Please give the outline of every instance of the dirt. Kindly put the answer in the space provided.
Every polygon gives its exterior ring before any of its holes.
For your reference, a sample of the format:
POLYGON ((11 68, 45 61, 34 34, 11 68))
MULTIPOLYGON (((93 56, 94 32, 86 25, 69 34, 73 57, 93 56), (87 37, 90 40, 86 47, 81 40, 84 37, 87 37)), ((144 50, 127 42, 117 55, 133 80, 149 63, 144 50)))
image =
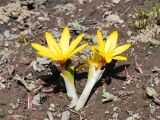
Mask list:
MULTIPOLYGON (((154 80, 156 78, 160 79, 160 73, 156 72, 153 72, 155 66, 160 68, 160 49, 159 45, 153 46, 148 41, 147 43, 136 41, 136 44, 133 44, 131 49, 124 54, 129 57, 127 62, 116 61, 116 64, 112 63, 106 67, 106 71, 101 79, 96 85, 85 107, 81 111, 75 112, 74 109, 70 109, 66 106, 70 104, 69 103, 64 87, 60 85, 58 78, 59 74, 55 69, 51 63, 44 65, 44 71, 40 72, 36 72, 31 65, 32 61, 36 60, 37 56, 31 47, 30 43, 34 41, 42 44, 46 44, 44 35, 45 31, 53 32, 57 31, 61 32, 62 30, 69 22, 82 19, 82 17, 85 17, 81 24, 89 29, 85 33, 95 36, 97 28, 100 28, 108 34, 115 30, 119 32, 119 44, 124 43, 130 39, 131 36, 136 36, 140 32, 135 31, 130 27, 131 15, 136 8, 151 8, 160 2, 159 0, 131 0, 126 3, 127 0, 121 0, 118 5, 112 5, 112 0, 92 0, 92 2, 87 1, 83 4, 79 4, 79 1, 67 0, 48 0, 44 4, 40 4, 39 7, 30 9, 30 11, 39 12, 41 16, 49 15, 49 20, 41 21, 31 29, 31 33, 26 34, 25 36, 29 43, 25 44, 18 41, 17 39, 9 40, 4 39, 0 41, 0 58, 5 57, 7 61, 0 65, 0 76, 5 79, 4 85, 7 87, 0 89, 0 120, 43 120, 48 117, 47 112, 51 104, 55 105, 54 111, 52 112, 54 120, 60 120, 63 112, 67 110, 70 111, 70 116, 69 120, 79 120, 81 116, 85 120, 124 120, 135 114, 139 114, 141 120, 160 120, 160 105, 154 102, 152 97, 150 97, 146 94, 145 87, 151 84, 154 80), (39 106, 33 105, 31 109, 28 109, 28 94, 35 95, 35 93, 29 92, 21 83, 14 79, 16 75, 19 75, 30 83, 43 82, 42 87, 43 88, 36 93, 43 93, 44 97, 39 106), (124 22, 123 24, 115 23, 117 24, 107 25, 112 23, 106 21, 103 16, 106 11, 110 11, 117 14, 124 22), (119 98, 119 100, 102 103, 102 93, 103 89, 113 94, 119 98), (69 3, 72 3, 77 9, 73 11, 67 10, 63 12, 58 12, 53 8, 57 5, 61 5, 64 6, 69 3), (124 85, 126 81, 125 66, 126 66, 129 74, 132 78, 132 80, 128 85, 124 85), (143 72, 142 74, 136 69, 135 60, 135 54, 137 57, 137 62, 143 72), (51 87, 53 88, 53 92, 42 92, 42 89, 46 89, 51 87), (7 46, 3 45, 6 40, 10 44, 7 46), (132 35, 130 36, 126 33, 132 30, 132 35), (20 47, 17 47, 15 41, 19 43, 20 47), (31 79, 27 78, 28 74, 31 74, 31 79), (57 21, 62 20, 62 24, 57 21)), ((76 72, 76 86, 78 95, 80 95, 85 85, 87 78, 87 70, 82 72, 76 72)), ((4 31, 16 28, 20 23, 15 20, 17 19, 11 17, 8 23, 0 24, 0 34, 4 37, 4 31)), ((23 19, 26 23, 31 20, 31 23, 36 23, 38 15, 33 14, 31 17, 23 19)), ((160 84, 154 85, 152 84, 154 89, 158 94, 160 99, 160 84)), ((12 2, 9 0, 0 0, 0 6, 5 6, 12 2)), ((26 25, 23 29, 19 29, 12 34, 19 34, 31 26, 26 25)), ((72 31, 73 37, 77 34, 72 31)))

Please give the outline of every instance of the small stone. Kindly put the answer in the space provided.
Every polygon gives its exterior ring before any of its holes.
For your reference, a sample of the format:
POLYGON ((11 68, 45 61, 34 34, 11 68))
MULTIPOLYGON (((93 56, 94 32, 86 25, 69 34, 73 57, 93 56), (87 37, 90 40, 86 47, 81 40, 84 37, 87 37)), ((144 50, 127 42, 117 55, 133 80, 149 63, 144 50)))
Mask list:
POLYGON ((17 41, 15 41, 15 47, 19 48, 21 46, 19 42, 17 41))
POLYGON ((109 114, 109 111, 105 111, 105 114, 109 114))
POLYGON ((5 41, 4 44, 5 47, 8 47, 9 45, 8 41, 5 41))
POLYGON ((70 114, 70 112, 69 111, 65 111, 62 113, 62 117, 61 120, 69 120, 70 114))
POLYGON ((55 108, 55 104, 51 103, 50 106, 50 107, 55 108))
POLYGON ((13 110, 8 110, 8 112, 10 115, 13 114, 13 110))
POLYGON ((125 3, 127 3, 131 1, 132 0, 125 0, 125 3))
POLYGON ((5 83, 6 81, 4 77, 0 76, 0 82, 5 83))
POLYGON ((47 65, 51 63, 51 61, 46 58, 42 57, 37 57, 37 59, 36 59, 39 64, 43 65, 47 65))
POLYGON ((132 31, 127 31, 128 36, 131 36, 132 35, 132 31))
POLYGON ((17 102, 16 104, 10 103, 10 105, 13 109, 17 109, 19 106, 19 104, 17 102))
POLYGON ((49 120, 54 120, 53 117, 52 113, 49 111, 47 111, 47 113, 49 120))
POLYGON ((2 117, 2 118, 6 116, 6 113, 4 112, 5 111, 0 108, 0 117, 2 117))
POLYGON ((117 5, 118 3, 119 5, 120 0, 112 0, 113 3, 117 5))
POLYGON ((150 105, 150 110, 151 114, 154 114, 156 110, 155 106, 150 105))
POLYGON ((133 115, 125 119, 128 120, 139 120, 141 118, 139 114, 133 114, 133 115))
POLYGON ((35 71, 40 72, 44 71, 45 69, 45 67, 41 65, 38 64, 37 61, 33 61, 32 60, 31 65, 35 71))
POLYGON ((118 120, 119 113, 118 115, 118 113, 114 113, 112 116, 113 120, 118 120))
POLYGON ((114 111, 118 111, 118 107, 114 107, 113 110, 114 111))
POLYGON ((0 82, 0 89, 5 89, 6 87, 6 85, 0 82))
POLYGON ((46 17, 38 17, 38 20, 43 21, 49 21, 50 19, 46 17))
POLYGON ((12 28, 12 31, 15 32, 17 31, 17 28, 12 28))
POLYGON ((2 58, 1 60, 0 58, 0 65, 2 65, 8 62, 7 59, 2 58))
POLYGON ((155 65, 152 71, 154 73, 160 73, 160 68, 159 68, 156 66, 155 65))
POLYGON ((34 96, 32 102, 33 104, 38 106, 42 104, 42 99, 46 96, 43 94, 38 93, 38 94, 34 96))
POLYGON ((159 78, 157 77, 155 77, 154 80, 155 85, 157 86, 160 82, 159 78))
POLYGON ((119 18, 121 17, 119 17, 119 16, 115 14, 112 14, 110 15, 105 18, 108 22, 119 23, 121 24, 125 22, 119 18))
POLYGON ((54 107, 55 109, 55 104, 51 103, 49 108, 48 109, 48 110, 53 112, 54 111, 55 111, 54 107))
POLYGON ((48 118, 44 118, 46 119, 42 119, 45 120, 50 120, 48 118))
POLYGON ((26 57, 21 57, 19 60, 19 62, 23 64, 28 65, 31 63, 31 58, 28 56, 24 56, 26 57))
POLYGON ((11 37, 10 36, 10 32, 11 31, 8 30, 4 31, 4 36, 7 38, 11 37))

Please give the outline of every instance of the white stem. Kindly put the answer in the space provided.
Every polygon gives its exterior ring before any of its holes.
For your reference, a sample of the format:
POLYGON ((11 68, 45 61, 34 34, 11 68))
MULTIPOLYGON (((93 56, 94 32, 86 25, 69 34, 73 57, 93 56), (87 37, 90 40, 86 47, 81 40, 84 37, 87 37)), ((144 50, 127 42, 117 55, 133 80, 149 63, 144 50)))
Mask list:
POLYGON ((85 104, 88 99, 89 96, 93 88, 96 83, 100 78, 103 72, 103 70, 95 70, 94 66, 90 66, 90 68, 88 78, 87 83, 78 101, 75 107, 75 111, 76 109, 77 111, 84 107, 85 104))
POLYGON ((69 107, 69 108, 73 108, 76 104, 78 100, 78 99, 75 87, 74 83, 75 82, 71 83, 71 79, 70 81, 65 75, 61 73, 61 77, 62 76, 64 80, 67 93, 67 96, 72 99, 70 104, 69 107))

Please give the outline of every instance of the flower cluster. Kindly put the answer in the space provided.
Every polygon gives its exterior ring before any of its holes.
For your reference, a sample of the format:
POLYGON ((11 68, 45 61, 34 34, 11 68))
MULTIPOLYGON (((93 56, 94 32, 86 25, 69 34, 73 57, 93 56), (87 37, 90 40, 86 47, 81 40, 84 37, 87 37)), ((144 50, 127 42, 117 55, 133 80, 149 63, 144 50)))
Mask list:
POLYGON ((107 38, 106 40, 103 40, 102 34, 99 30, 97 31, 98 45, 95 45, 91 46, 91 50, 95 53, 91 55, 91 59, 86 60, 89 65, 88 78, 86 85, 80 97, 78 99, 74 82, 74 65, 71 64, 68 66, 65 65, 67 60, 71 59, 72 56, 82 50, 88 46, 88 43, 86 43, 78 47, 77 47, 79 43, 80 43, 84 36, 84 34, 81 34, 70 43, 70 38, 71 38, 70 34, 69 29, 68 27, 65 27, 63 31, 60 39, 58 43, 56 41, 52 35, 46 31, 45 35, 47 43, 48 46, 46 47, 36 43, 31 43, 32 47, 36 49, 38 55, 46 57, 53 61, 58 61, 61 67, 61 76, 63 77, 67 92, 68 97, 72 98, 71 103, 69 106, 71 108, 75 107, 75 110, 78 110, 84 107, 85 104, 94 86, 101 77, 103 73, 104 69, 102 69, 103 67, 104 66, 112 61, 112 59, 117 60, 127 60, 127 57, 121 56, 119 55, 128 49, 131 45, 132 44, 126 44, 121 46, 117 46, 118 35, 117 31, 112 32, 107 38))

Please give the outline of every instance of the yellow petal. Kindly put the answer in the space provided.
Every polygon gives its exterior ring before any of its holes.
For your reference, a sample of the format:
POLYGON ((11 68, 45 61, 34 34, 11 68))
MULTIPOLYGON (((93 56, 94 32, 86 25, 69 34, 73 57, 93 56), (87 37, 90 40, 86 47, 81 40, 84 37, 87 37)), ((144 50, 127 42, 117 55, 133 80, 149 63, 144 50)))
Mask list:
POLYGON ((84 34, 82 34, 78 36, 70 45, 68 49, 67 54, 70 54, 76 47, 80 42, 84 36, 84 34))
POLYGON ((100 46, 91 46, 91 50, 96 53, 97 53, 105 58, 105 54, 104 51, 103 51, 98 47, 100 46))
POLYGON ((92 46, 90 47, 93 52, 97 53, 98 51, 97 50, 97 46, 92 46))
POLYGON ((116 34, 113 36, 115 36, 114 40, 112 42, 110 50, 112 51, 113 50, 116 48, 118 39, 118 32, 116 31, 115 30, 113 34, 116 34))
POLYGON ((54 60, 59 60, 56 56, 48 54, 47 54, 44 52, 36 52, 38 55, 49 58, 50 59, 53 61, 54 60))
POLYGON ((95 55, 92 55, 90 60, 88 60, 88 63, 95 66, 95 68, 98 68, 101 62, 102 57, 97 53, 93 54, 95 55))
POLYGON ((51 51, 51 50, 46 47, 40 45, 36 43, 31 43, 32 47, 36 49, 37 51, 38 49, 38 54, 45 57, 51 58, 56 57, 51 51))
POLYGON ((84 44, 77 48, 72 52, 69 54, 67 58, 69 58, 83 49, 88 46, 88 43, 84 44))
POLYGON ((105 57, 106 63, 110 63, 112 61, 111 54, 109 53, 105 55, 105 57))
POLYGON ((111 33, 107 38, 105 45, 104 51, 106 52, 112 50, 114 48, 115 48, 117 41, 118 37, 118 33, 119 32, 115 31, 111 33))
POLYGON ((65 54, 66 50, 67 51, 69 47, 70 36, 69 29, 68 27, 65 27, 62 33, 59 45, 60 45, 61 49, 63 54, 65 54))
POLYGON ((60 49, 54 38, 50 33, 46 32, 45 35, 46 39, 49 49, 50 49, 57 55, 61 53, 60 49))
POLYGON ((104 43, 103 39, 102 34, 98 29, 97 31, 97 35, 99 47, 102 51, 104 48, 104 43))
POLYGON ((131 45, 132 44, 126 44, 121 46, 120 46, 116 48, 112 56, 115 56, 122 53, 128 49, 131 45))
POLYGON ((116 56, 111 59, 120 60, 127 60, 127 58, 123 56, 116 56))

